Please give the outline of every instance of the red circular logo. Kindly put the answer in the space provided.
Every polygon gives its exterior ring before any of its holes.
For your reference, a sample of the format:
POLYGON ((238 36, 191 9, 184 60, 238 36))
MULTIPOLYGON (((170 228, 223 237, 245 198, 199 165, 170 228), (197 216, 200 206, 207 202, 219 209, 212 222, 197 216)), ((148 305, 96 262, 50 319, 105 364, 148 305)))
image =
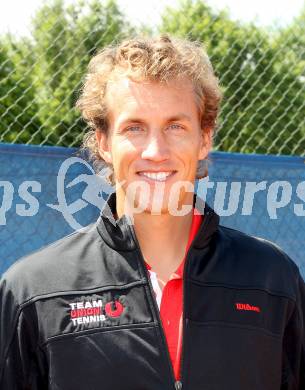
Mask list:
POLYGON ((107 316, 112 317, 119 317, 122 313, 124 309, 124 306, 118 300, 114 300, 116 301, 113 301, 106 303, 105 308, 105 312, 107 316))

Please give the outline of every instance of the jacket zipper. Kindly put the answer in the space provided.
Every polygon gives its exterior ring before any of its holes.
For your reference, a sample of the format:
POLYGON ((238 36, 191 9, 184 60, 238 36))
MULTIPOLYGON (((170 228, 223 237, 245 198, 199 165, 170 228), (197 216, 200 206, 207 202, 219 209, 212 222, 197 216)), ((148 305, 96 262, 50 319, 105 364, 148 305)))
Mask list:
POLYGON ((133 226, 129 220, 129 225, 134 239, 136 243, 138 248, 137 251, 139 254, 141 260, 140 262, 146 276, 146 278, 148 282, 151 299, 153 303, 154 310, 157 315, 157 319, 161 332, 161 337, 164 347, 166 355, 166 359, 168 363, 170 374, 171 379, 174 384, 174 389, 177 390, 181 390, 182 388, 182 384, 180 387, 179 381, 176 381, 172 364, 166 340, 164 328, 162 323, 160 314, 159 309, 157 305, 157 303, 153 295, 154 290, 152 285, 148 271, 146 268, 144 259, 137 239, 135 233, 133 226))
MULTIPOLYGON (((181 374, 180 377, 180 381, 176 381, 176 390, 180 390, 182 389, 183 379, 183 375, 184 371, 183 367, 185 350, 185 344, 186 322, 185 310, 186 304, 186 276, 188 261, 188 256, 190 252, 193 248, 193 244, 196 238, 199 233, 199 231, 198 231, 191 244, 185 256, 185 261, 183 269, 183 302, 182 307, 183 313, 183 317, 182 340, 181 353, 180 360, 181 358, 180 365, 180 370, 181 374)), ((204 215, 204 219, 202 225, 200 229, 200 232, 205 230, 209 222, 211 217, 210 215, 210 211, 207 211, 204 215)))
MULTIPOLYGON (((132 233, 133 238, 136 243, 138 248, 137 250, 140 256, 141 262, 140 262, 146 276, 148 282, 151 298, 153 302, 154 309, 157 314, 157 318, 158 324, 161 330, 161 336, 166 353, 171 378, 174 384, 174 390, 182 390, 183 378, 184 347, 185 331, 186 324, 185 309, 185 299, 186 277, 184 277, 186 271, 186 267, 188 262, 188 255, 193 246, 193 243, 199 233, 199 230, 197 233, 185 256, 185 261, 183 269, 183 318, 182 341, 180 369, 181 373, 180 380, 176 380, 168 348, 164 329, 161 318, 159 309, 156 301, 153 295, 153 287, 151 282, 150 277, 145 265, 145 261, 140 248, 133 226, 129 220, 128 224, 132 233)), ((209 218, 204 218, 200 231, 208 224, 209 218)), ((205 217, 210 216, 210 212, 206 212, 205 217)))

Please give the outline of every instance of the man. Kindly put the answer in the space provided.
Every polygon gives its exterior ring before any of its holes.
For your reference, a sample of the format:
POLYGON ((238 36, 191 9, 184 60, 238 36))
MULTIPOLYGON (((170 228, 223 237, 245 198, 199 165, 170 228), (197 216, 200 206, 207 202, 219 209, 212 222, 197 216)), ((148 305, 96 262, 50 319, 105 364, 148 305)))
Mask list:
POLYGON ((193 192, 195 179, 203 177, 202 164, 210 151, 221 94, 208 57, 200 45, 166 35, 154 38, 134 38, 106 48, 91 61, 78 106, 91 127, 84 140, 83 147, 90 149, 94 167, 107 166, 113 172, 109 178, 115 189, 106 202, 99 218, 87 231, 78 231, 22 259, 7 271, 1 280, 0 389, 90 389, 161 390, 165 389, 214 390, 305 390, 305 335, 304 330, 305 290, 304 283, 294 262, 276 244, 219 225, 219 215, 193 192))

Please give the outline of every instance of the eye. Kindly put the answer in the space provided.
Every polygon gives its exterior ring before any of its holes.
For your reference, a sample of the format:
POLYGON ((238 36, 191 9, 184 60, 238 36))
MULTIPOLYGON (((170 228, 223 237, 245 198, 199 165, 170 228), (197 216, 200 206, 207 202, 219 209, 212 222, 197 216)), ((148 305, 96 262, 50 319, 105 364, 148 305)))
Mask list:
POLYGON ((184 127, 183 126, 179 124, 174 123, 169 126, 170 127, 176 130, 177 128, 177 130, 184 129, 184 127))
POLYGON ((140 131, 143 129, 139 126, 130 126, 126 128, 127 131, 136 132, 140 131))

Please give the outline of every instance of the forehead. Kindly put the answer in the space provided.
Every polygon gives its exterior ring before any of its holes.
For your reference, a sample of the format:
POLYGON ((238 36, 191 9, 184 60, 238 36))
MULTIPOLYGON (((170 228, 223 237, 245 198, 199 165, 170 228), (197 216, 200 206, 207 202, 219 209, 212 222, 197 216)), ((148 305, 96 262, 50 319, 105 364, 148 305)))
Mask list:
POLYGON ((127 77, 120 77, 108 82, 106 100, 109 113, 114 120, 127 113, 131 113, 144 116, 152 116, 158 113, 170 114, 174 115, 177 111, 195 115, 197 111, 194 88, 190 80, 186 79, 178 80, 173 80, 167 83, 151 81, 134 81, 127 77))

